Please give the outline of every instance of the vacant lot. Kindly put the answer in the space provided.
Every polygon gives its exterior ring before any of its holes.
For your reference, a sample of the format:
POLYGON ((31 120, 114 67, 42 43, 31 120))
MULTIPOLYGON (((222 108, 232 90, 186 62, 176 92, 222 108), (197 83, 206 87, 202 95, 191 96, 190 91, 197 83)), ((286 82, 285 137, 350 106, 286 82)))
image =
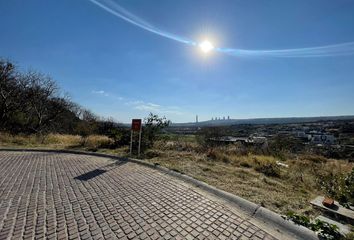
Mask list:
MULTIPOLYGON (((315 213, 308 202, 318 194, 325 195, 321 187, 321 179, 344 173, 349 173, 352 169, 354 164, 346 160, 336 160, 314 155, 295 155, 289 154, 280 158, 241 151, 238 146, 232 145, 207 149, 200 147, 193 136, 182 136, 156 142, 153 149, 146 151, 142 158, 152 163, 156 163, 166 167, 186 174, 221 189, 237 195, 275 211, 284 214, 290 210, 311 215, 315 213)), ((129 151, 127 146, 115 149, 104 148, 112 140, 104 136, 91 136, 84 138, 78 136, 51 134, 43 138, 39 138, 35 136, 14 136, 1 134, 0 139, 1 146, 33 147, 65 149, 75 149, 96 151, 116 154, 122 156, 127 156, 129 151)))
POLYGON ((321 156, 311 155, 289 155, 280 159, 270 156, 251 154, 238 151, 237 146, 232 145, 212 148, 206 151, 199 148, 195 142, 191 141, 176 141, 161 141, 155 145, 155 150, 147 152, 146 156, 149 162, 156 163, 166 167, 186 174, 221 189, 232 193, 273 210, 279 213, 285 214, 290 210, 311 215, 315 212, 308 202, 317 195, 324 195, 321 180, 330 177, 351 172, 354 164, 346 160, 338 160, 325 158, 321 156))

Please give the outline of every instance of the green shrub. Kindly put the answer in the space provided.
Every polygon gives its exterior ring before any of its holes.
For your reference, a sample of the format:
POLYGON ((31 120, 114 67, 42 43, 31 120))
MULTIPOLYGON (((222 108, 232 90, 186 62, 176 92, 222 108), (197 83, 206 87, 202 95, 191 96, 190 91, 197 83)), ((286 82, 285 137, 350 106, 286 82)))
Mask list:
POLYGON ((159 116, 152 113, 150 113, 148 117, 144 118, 144 124, 142 132, 142 138, 141 147, 143 151, 149 148, 153 147, 155 141, 158 140, 158 135, 161 131, 163 129, 167 127, 171 124, 170 120, 166 119, 166 117, 159 117, 159 116))
POLYGON ((347 174, 339 173, 336 174, 330 173, 326 175, 321 177, 319 182, 322 189, 326 192, 328 196, 333 198, 339 201, 342 205, 346 207, 350 207, 350 205, 354 205, 354 167, 351 172, 352 173, 347 174))
POLYGON ((309 228, 311 224, 310 218, 306 216, 294 213, 294 212, 291 211, 287 213, 287 215, 286 219, 289 220, 290 220, 299 225, 305 226, 305 227, 309 228))
POLYGON ((311 221, 309 217, 302 215, 297 214, 293 212, 288 212, 286 218, 288 220, 290 220, 299 225, 301 225, 310 229, 316 232, 320 238, 320 239, 327 240, 335 240, 344 239, 344 237, 339 233, 338 228, 336 225, 332 224, 316 219, 315 221, 311 221))
POLYGON ((343 238, 340 233, 339 234, 338 228, 336 225, 325 222, 317 219, 316 221, 311 224, 311 229, 316 232, 318 232, 318 236, 322 239, 334 240, 343 238))

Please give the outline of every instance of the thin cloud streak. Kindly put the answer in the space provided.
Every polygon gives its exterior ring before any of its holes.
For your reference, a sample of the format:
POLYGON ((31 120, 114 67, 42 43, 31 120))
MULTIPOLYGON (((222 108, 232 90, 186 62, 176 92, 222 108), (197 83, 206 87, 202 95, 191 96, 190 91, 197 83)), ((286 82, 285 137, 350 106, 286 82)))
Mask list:
POLYGON ((109 94, 102 90, 92 90, 92 93, 95 94, 96 94, 108 97, 109 95, 109 94))
POLYGON ((97 94, 103 94, 106 93, 102 90, 92 90, 92 93, 97 94))
POLYGON ((161 36, 167 38, 186 44, 191 45, 196 45, 196 42, 195 42, 184 37, 179 36, 162 30, 150 24, 131 13, 116 3, 110 0, 88 0, 90 1, 94 4, 106 11, 136 26, 161 36))
POLYGON ((128 102, 125 104, 133 106, 134 109, 141 111, 148 112, 152 112, 162 114, 168 114, 181 115, 185 114, 185 113, 181 111, 179 107, 173 106, 164 106, 157 104, 149 102, 148 103, 138 100, 139 101, 134 101, 128 102))
MULTIPOLYGON (((130 106, 134 109, 145 112, 155 112, 153 113, 167 114, 182 115, 185 113, 181 111, 179 107, 173 106, 163 106, 159 104, 149 102, 145 102, 140 100, 131 100, 129 101, 124 102, 125 105, 130 106)), ((107 92, 103 90, 92 90, 91 93, 103 96, 120 100, 124 100, 126 98, 118 96, 117 96, 107 92)))
MULTIPOLYGON (((350 55, 354 55, 354 41, 351 42, 314 47, 289 49, 269 50, 252 50, 232 48, 226 48, 218 47, 213 50, 215 51, 232 56, 237 57, 260 58, 298 58, 321 57, 329 57, 350 55)), ((175 41, 189 45, 196 46, 200 45, 195 41, 160 29, 133 14, 112 0, 88 0, 92 3, 113 15, 129 23, 150 32, 175 41)))
POLYGON ((294 49, 270 50, 248 50, 225 48, 217 48, 216 50, 220 52, 228 54, 233 56, 246 57, 281 57, 292 58, 303 57, 301 58, 310 57, 326 57, 337 56, 354 55, 354 42, 347 42, 349 43, 344 43, 324 46, 318 47, 302 48, 294 49))
POLYGON ((99 95, 106 97, 110 97, 115 99, 122 100, 125 98, 118 96, 117 96, 109 93, 103 90, 92 90, 91 93, 99 95))

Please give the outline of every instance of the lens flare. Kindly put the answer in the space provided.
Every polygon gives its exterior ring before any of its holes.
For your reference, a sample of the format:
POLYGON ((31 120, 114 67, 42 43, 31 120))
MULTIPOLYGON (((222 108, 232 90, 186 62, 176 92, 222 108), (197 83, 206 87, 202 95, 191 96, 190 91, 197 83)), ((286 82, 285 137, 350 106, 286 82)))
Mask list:
POLYGON ((199 45, 200 49, 205 53, 207 53, 213 50, 214 48, 213 44, 210 41, 206 40, 202 42, 199 45))

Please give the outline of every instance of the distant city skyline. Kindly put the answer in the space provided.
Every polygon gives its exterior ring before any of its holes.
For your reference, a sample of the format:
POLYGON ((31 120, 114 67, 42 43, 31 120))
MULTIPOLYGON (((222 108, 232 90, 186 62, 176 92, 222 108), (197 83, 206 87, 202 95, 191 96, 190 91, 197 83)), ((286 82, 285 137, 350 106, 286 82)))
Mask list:
MULTIPOLYGON (((53 77, 64 91, 69 93, 73 100, 99 115, 127 123, 133 118, 144 118, 151 112, 164 116, 175 122, 194 122, 198 114, 198 122, 207 121, 216 116, 235 119, 282 117, 290 117, 354 115, 354 87, 354 56, 339 54, 354 50, 350 43, 354 41, 354 1, 309 0, 289 1, 216 1, 208 0, 191 2, 187 0, 175 1, 112 1, 127 11, 123 13, 142 26, 137 26, 103 9, 90 1, 69 1, 12 0, 0 1, 2 29, 0 41, 0 57, 8 58, 24 69, 35 69, 53 77), (327 49, 328 53, 335 53, 332 57, 312 49, 311 56, 309 51, 291 52, 290 49, 301 49, 347 43, 346 48, 338 47, 327 49), (277 57, 282 52, 272 52, 272 56, 262 53, 262 49, 288 49, 287 56, 277 57), (204 54, 196 44, 207 40, 214 45, 204 44, 206 48, 216 49, 204 54), (234 49, 250 49, 257 52, 241 52, 234 49), (186 39, 191 39, 191 44, 183 44, 186 39), (260 56, 252 57, 256 53, 260 56)), ((117 7, 118 13, 123 12, 117 7)))

